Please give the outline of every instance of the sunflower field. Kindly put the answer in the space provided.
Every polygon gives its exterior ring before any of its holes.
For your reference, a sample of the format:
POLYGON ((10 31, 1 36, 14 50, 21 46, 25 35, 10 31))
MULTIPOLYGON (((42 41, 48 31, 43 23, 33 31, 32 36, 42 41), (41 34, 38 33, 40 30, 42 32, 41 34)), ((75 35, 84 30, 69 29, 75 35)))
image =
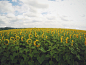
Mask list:
POLYGON ((82 30, 68 29, 52 28, 28 28, 24 29, 16 29, 4 30, 0 31, 0 65, 86 65, 86 31, 82 30))

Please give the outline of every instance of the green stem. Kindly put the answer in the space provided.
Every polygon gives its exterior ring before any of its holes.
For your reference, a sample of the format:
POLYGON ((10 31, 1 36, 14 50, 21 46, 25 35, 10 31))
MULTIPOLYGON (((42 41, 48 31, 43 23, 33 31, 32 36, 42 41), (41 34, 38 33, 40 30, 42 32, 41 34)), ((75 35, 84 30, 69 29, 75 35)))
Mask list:
POLYGON ((52 60, 52 55, 51 57, 51 62, 52 60))
MULTIPOLYGON (((18 55, 18 60, 19 58, 19 53, 18 55)), ((18 54, 18 49, 17 52, 18 54)), ((20 63, 20 60, 19 61, 20 63)))
MULTIPOLYGON (((51 54, 52 52, 52 42, 51 44, 51 54)), ((52 60, 52 55, 51 57, 51 62, 52 60)))
MULTIPOLYGON (((31 53, 31 46, 30 48, 30 55, 31 53)), ((32 61, 32 56, 31 58, 31 63, 32 61)))
MULTIPOLYGON (((19 53, 18 56, 19 61, 20 63, 19 55, 19 53)), ((18 49, 17 52, 18 53, 18 49)), ((19 47, 19 44, 18 45, 19 47)))
POLYGON ((44 40, 44 47, 45 45, 45 38, 44 40))
POLYGON ((27 51, 26 54, 27 56, 27 51))
POLYGON ((74 59, 73 61, 73 65, 74 65, 74 59))

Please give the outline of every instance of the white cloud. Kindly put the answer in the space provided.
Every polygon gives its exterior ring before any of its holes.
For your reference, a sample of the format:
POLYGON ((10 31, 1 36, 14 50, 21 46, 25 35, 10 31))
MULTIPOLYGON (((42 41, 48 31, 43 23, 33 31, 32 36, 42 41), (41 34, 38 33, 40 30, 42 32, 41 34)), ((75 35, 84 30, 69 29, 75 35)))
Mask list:
POLYGON ((24 18, 24 16, 23 15, 19 15, 17 16, 16 16, 18 20, 23 20, 24 18))
POLYGON ((11 18, 15 17, 16 16, 12 13, 8 13, 6 16, 6 17, 11 18))
POLYGON ((14 10, 14 9, 11 2, 10 4, 9 1, 0 1, 0 11, 3 13, 7 13, 12 12, 13 14, 14 10))
POLYGON ((31 12, 27 12, 22 14, 25 16, 32 17, 36 17, 38 15, 31 12))
POLYGON ((27 5, 37 8, 47 8, 49 6, 45 4, 41 4, 36 0, 19 0, 21 1, 25 4, 29 4, 27 5))
POLYGON ((12 0, 12 2, 17 2, 17 0, 12 0))

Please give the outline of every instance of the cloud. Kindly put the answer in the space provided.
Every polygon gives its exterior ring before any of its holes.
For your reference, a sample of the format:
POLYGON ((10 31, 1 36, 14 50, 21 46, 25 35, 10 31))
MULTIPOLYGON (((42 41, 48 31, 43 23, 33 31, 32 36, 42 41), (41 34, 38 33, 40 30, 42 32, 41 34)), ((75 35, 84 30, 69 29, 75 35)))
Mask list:
POLYGON ((36 13, 37 12, 35 8, 31 7, 30 6, 30 10, 28 11, 36 13))
POLYGON ((81 16, 81 17, 85 17, 85 14, 84 14, 82 15, 81 16))
POLYGON ((12 2, 17 2, 17 0, 12 0, 12 2))
POLYGON ((38 15, 36 13, 28 12, 22 14, 25 16, 32 17, 36 17, 38 15))
POLYGON ((28 5, 24 4, 23 4, 20 6, 16 5, 18 6, 13 6, 15 11, 17 11, 19 13, 23 13, 29 10, 29 9, 28 5))
POLYGON ((48 14, 48 12, 43 12, 40 14, 44 15, 48 14))
POLYGON ((65 0, 60 0, 63 1, 65 0))
POLYGON ((49 6, 46 4, 41 4, 37 2, 39 1, 35 0, 19 0, 21 1, 25 4, 29 4, 27 5, 37 8, 47 8, 49 6))
POLYGON ((55 0, 47 0, 50 1, 57 1, 55 0))
POLYGON ((37 9, 26 4, 22 4, 21 6, 14 6, 15 12, 17 15, 23 14, 22 15, 26 13, 27 15, 28 12, 32 14, 33 13, 37 13, 37 9))
POLYGON ((36 15, 32 14, 24 14, 24 16, 32 17, 36 17, 36 15))
POLYGON ((24 18, 24 16, 23 15, 19 15, 17 16, 16 16, 18 20, 23 20, 24 18))
POLYGON ((5 24, 7 20, 8 21, 9 20, 5 17, 7 16, 0 16, 0 24, 5 24))
POLYGON ((55 20, 55 16, 51 16, 46 18, 49 20, 55 20))
POLYGON ((0 1, 0 9, 1 13, 5 13, 12 12, 13 13, 14 12, 14 8, 12 7, 12 3, 9 3, 9 1, 0 1))
POLYGON ((8 13, 6 16, 6 17, 11 18, 15 17, 16 16, 12 13, 8 13))
POLYGON ((65 21, 69 21, 63 17, 59 17, 61 18, 61 20, 65 21))

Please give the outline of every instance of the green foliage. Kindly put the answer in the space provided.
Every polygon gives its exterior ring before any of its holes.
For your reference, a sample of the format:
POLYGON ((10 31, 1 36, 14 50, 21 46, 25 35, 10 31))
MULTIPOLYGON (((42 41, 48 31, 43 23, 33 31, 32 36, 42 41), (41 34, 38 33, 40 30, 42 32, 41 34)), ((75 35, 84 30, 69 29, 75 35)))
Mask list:
POLYGON ((62 29, 55 30, 51 30, 50 28, 48 33, 46 30, 41 30, 40 28, 40 31, 35 30, 36 29, 28 30, 29 29, 23 30, 21 28, 20 30, 16 30, 11 32, 9 32, 9 36, 7 32, 0 33, 1 34, 2 34, 2 36, 0 35, 0 40, 1 38, 0 45, 0 59, 1 63, 0 65, 7 65, 5 64, 10 65, 73 65, 77 64, 84 65, 86 64, 86 47, 84 43, 85 39, 84 38, 84 34, 83 34, 80 32, 76 32, 72 33, 74 32, 71 30, 60 30, 62 29), (32 41, 32 43, 31 44, 27 44, 27 39, 29 39, 29 35, 30 33, 34 36, 30 38, 32 41), (3 39, 7 39, 9 40, 8 46, 4 44, 4 40, 3 40, 2 41, 2 37, 3 36, 5 37, 3 39), (73 34, 77 34, 79 33, 82 37, 80 40, 80 35, 78 38, 74 37, 73 38, 73 34), (34 41, 36 40, 40 40, 37 42, 36 41, 36 45, 34 45, 34 41), (21 38, 17 40, 16 40, 16 36, 18 36, 21 38), (69 38, 68 41, 68 43, 66 43, 66 39, 67 37, 69 38), (34 32, 36 31, 36 34, 40 36, 35 37, 35 33, 34 32), (72 40, 74 40, 73 46, 71 46, 72 40), (44 37, 42 38, 41 36, 43 33, 44 31, 44 37), (61 36, 63 36, 63 40, 61 43, 61 36), (14 37, 14 39, 10 40, 10 36, 11 37, 14 37), (24 38, 23 41, 21 40, 22 36, 24 38), (23 31, 22 32, 20 36, 20 34, 21 30, 23 31), (70 40, 70 34, 72 35, 70 40), (46 36, 48 36, 48 39, 46 39, 46 36), (40 45, 38 48, 37 45, 40 45), (53 31, 52 33, 51 35, 51 31, 53 31), (67 36, 67 32, 69 32, 68 34, 67 36), (65 32, 65 37, 64 35, 65 32), (57 34, 56 32, 57 30, 57 34), (59 32, 59 36, 58 34, 59 32))

